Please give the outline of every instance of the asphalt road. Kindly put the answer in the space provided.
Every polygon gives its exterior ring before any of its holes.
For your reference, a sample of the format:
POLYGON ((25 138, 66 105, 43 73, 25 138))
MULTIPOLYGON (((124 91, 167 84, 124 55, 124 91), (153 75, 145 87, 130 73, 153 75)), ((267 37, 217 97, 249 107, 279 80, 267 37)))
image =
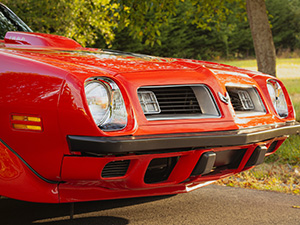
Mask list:
POLYGON ((296 196, 271 192, 225 187, 211 185, 189 193, 173 196, 155 197, 102 201, 75 204, 75 215, 73 220, 69 220, 69 216, 70 204, 46 204, 30 203, 8 199, 0 199, 0 225, 17 224, 40 224, 69 225, 80 224, 89 225, 114 224, 118 225, 131 224, 181 224, 255 224, 300 224, 300 209, 292 206, 300 206, 300 196, 296 196))

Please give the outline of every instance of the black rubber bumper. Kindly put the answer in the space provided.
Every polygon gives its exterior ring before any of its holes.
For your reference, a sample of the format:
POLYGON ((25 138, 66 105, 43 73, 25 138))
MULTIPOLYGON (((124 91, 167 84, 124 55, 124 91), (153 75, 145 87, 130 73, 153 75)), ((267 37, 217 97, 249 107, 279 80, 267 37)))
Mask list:
POLYGON ((176 134, 158 135, 136 136, 106 137, 80 136, 67 136, 71 152, 72 151, 79 152, 86 152, 102 154, 109 154, 148 151, 173 149, 188 148, 204 148, 224 146, 234 146, 250 144, 279 137, 300 133, 300 124, 290 123, 290 124, 266 126, 255 128, 230 131, 199 133, 190 133, 176 134))

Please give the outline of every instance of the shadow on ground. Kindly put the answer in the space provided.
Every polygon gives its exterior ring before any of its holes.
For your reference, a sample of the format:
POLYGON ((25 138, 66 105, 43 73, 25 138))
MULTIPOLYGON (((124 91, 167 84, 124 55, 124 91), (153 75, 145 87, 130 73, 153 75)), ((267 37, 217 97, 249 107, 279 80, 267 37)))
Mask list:
POLYGON ((115 224, 122 225, 130 223, 127 219, 116 217, 105 216, 80 218, 76 218, 76 214, 92 213, 117 208, 157 201, 168 198, 173 196, 158 196, 154 197, 148 197, 127 199, 113 200, 97 201, 91 202, 75 203, 74 212, 75 212, 74 219, 70 221, 70 204, 55 204, 33 203, 15 200, 7 198, 0 198, 1 225, 31 224, 38 223, 43 220, 42 224, 64 225, 71 224, 88 224, 92 225, 97 224, 115 224), (51 219, 53 218, 59 218, 59 220, 51 219))

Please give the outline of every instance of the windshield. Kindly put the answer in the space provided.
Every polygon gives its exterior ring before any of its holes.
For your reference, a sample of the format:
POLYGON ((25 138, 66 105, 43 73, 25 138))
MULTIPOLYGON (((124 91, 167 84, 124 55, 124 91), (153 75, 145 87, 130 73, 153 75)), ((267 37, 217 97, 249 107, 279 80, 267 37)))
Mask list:
POLYGON ((11 31, 17 31, 32 32, 32 30, 18 17, 10 10, 7 7, 0 3, 0 39, 4 39, 6 32, 11 31))

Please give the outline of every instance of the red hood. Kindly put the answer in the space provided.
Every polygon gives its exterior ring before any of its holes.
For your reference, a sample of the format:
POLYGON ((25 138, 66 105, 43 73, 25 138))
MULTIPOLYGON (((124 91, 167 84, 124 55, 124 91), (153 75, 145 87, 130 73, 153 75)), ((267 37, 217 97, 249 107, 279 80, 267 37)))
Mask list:
POLYGON ((110 51, 94 49, 69 50, 64 49, 42 48, 30 48, 23 46, 22 47, 16 46, 7 48, 1 48, 0 51, 4 51, 16 55, 21 56, 62 68, 71 71, 78 67, 92 69, 99 69, 111 73, 122 73, 142 71, 165 70, 187 70, 196 69, 200 67, 205 67, 213 71, 227 71, 232 74, 236 71, 236 75, 245 74, 253 76, 261 73, 221 64, 194 60, 163 58, 137 54, 114 51, 110 51))
POLYGON ((94 70, 96 74, 100 71, 112 74, 144 71, 180 70, 194 70, 200 67, 209 69, 218 76, 229 74, 235 76, 249 76, 261 75, 261 73, 246 70, 235 67, 214 63, 195 60, 181 59, 175 59, 155 57, 145 55, 115 51, 82 48, 78 43, 71 39, 55 35, 23 32, 7 32, 3 43, 0 49, 1 50, 13 55, 28 58, 57 67, 69 72, 80 72, 87 71, 88 73, 94 70))
POLYGON ((93 49, 73 50, 60 50, 49 48, 28 48, 13 46, 13 48, 2 48, 0 51, 4 51, 8 53, 29 58, 69 70, 80 67, 87 67, 90 69, 98 69, 108 71, 115 73, 121 73, 142 71, 163 70, 183 70, 192 69, 188 66, 169 62, 173 62, 176 60, 129 53, 124 53, 113 51, 106 51, 93 49))

